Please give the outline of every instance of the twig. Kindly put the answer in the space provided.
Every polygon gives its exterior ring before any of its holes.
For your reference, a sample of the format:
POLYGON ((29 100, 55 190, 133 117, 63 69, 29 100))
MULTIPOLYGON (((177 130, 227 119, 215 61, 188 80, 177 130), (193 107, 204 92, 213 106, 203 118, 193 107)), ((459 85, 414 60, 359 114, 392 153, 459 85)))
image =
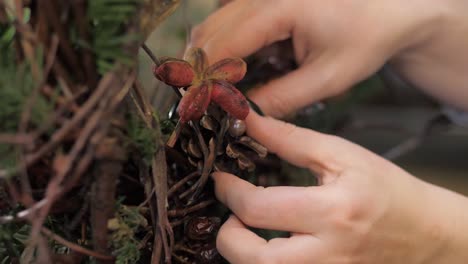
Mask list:
POLYGON ((179 250, 190 254, 195 255, 197 254, 197 252, 186 247, 182 245, 176 245, 175 248, 175 250, 179 250))
POLYGON ((39 1, 40 10, 45 13, 41 14, 46 17, 51 28, 53 28, 59 37, 60 39, 60 49, 62 53, 64 58, 69 66, 73 69, 76 78, 82 81, 84 80, 84 74, 80 63, 75 51, 73 49, 68 33, 66 26, 60 21, 59 14, 61 14, 57 8, 58 5, 52 1, 39 1))
POLYGON ((37 202, 31 207, 27 209, 21 211, 17 213, 13 216, 4 216, 0 217, 0 224, 2 224, 19 221, 24 221, 31 217, 37 210, 39 210, 44 207, 44 205, 48 202, 48 198, 45 198, 37 202))
POLYGON ((175 148, 174 147, 179 137, 181 132, 184 125, 180 120, 179 120, 176 125, 174 130, 170 136, 166 143, 167 146, 171 148, 175 148))
MULTIPOLYGON (((146 53, 150 58, 156 66, 160 66, 161 64, 160 60, 158 59, 145 43, 144 42, 141 46, 146 53)), ((178 88, 173 86, 171 86, 174 91, 179 98, 183 97, 182 96, 182 95, 178 88)))
POLYGON ((26 157, 26 164, 27 166, 31 165, 37 161, 41 157, 45 154, 49 152, 61 143, 63 139, 73 129, 81 122, 85 119, 98 103, 101 102, 105 94, 113 83, 112 83, 117 76, 115 73, 109 73, 104 76, 101 80, 96 90, 86 102, 74 116, 71 120, 66 123, 56 132, 52 135, 49 141, 36 152, 26 157))
POLYGON ((201 202, 193 206, 181 209, 177 209, 171 210, 168 211, 168 216, 173 217, 177 217, 184 216, 207 207, 215 203, 215 200, 210 200, 202 202, 201 202))
POLYGON ((192 122, 193 127, 196 134, 199 140, 199 144, 201 148, 204 158, 204 162, 202 171, 200 179, 185 192, 178 196, 182 199, 186 197, 190 194, 192 195, 188 202, 189 205, 193 203, 202 190, 208 179, 209 175, 212 170, 215 158, 216 158, 216 141, 210 142, 209 150, 202 135, 200 129, 198 122, 192 122))
MULTIPOLYGON (((86 42, 89 42, 90 38, 89 35, 89 21, 86 16, 86 1, 82 0, 71 1, 73 7, 74 17, 76 21, 77 29, 79 33, 81 39, 86 42)), ((97 83, 98 78, 96 69, 95 60, 93 53, 87 48, 83 48, 83 55, 82 60, 84 68, 84 71, 86 75, 86 80, 88 84, 89 89, 94 89, 97 83)))
MULTIPOLYGON (((171 257, 172 247, 174 243, 174 235, 168 219, 166 203, 167 199, 167 168, 165 150, 161 137, 159 135, 155 143, 159 145, 154 157, 153 157, 151 165, 152 178, 155 190, 156 197, 157 213, 158 219, 157 224, 159 227, 159 233, 164 247, 165 257, 165 263, 171 263, 171 257), (167 241, 167 237, 169 237, 169 241, 167 241)), ((144 96, 143 90, 139 82, 135 82, 134 89, 135 93, 138 97, 140 103, 141 101, 141 106, 136 103, 138 100, 134 100, 135 106, 140 109, 139 112, 144 114, 144 121, 148 128, 155 130, 160 134, 161 132, 159 121, 155 119, 152 113, 152 108, 147 97, 144 96)), ((155 232, 156 237, 157 232, 155 232)))
POLYGON ((188 217, 184 217, 184 218, 171 222, 171 224, 172 228, 173 228, 179 225, 184 223, 184 222, 188 220, 188 217))
POLYGON ((159 60, 149 48, 144 42, 141 46, 146 53, 150 58, 156 66, 160 66, 161 64, 161 62, 159 60))
POLYGON ((152 172, 155 189, 157 203, 158 209, 158 218, 159 216, 158 224, 160 228, 161 235, 165 251, 166 264, 170 262, 170 256, 172 251, 172 247, 174 243, 174 237, 173 232, 168 219, 166 203, 167 199, 167 166, 166 162, 164 146, 160 145, 158 150, 152 162, 152 172), (169 244, 167 238, 167 234, 169 237, 169 244))
POLYGON ((181 257, 174 253, 172 253, 172 257, 174 257, 174 259, 175 259, 179 262, 183 264, 189 264, 192 262, 189 262, 181 257))
MULTIPOLYGON (((28 124, 36 101, 42 86, 43 87, 46 84, 48 76, 50 72, 56 56, 59 42, 58 38, 54 36, 52 39, 51 48, 48 53, 46 59, 46 63, 45 70, 43 74, 41 82, 35 87, 30 95, 27 100, 26 105, 23 109, 20 119, 18 130, 18 134, 25 134, 27 129, 28 124)), ((27 206, 33 203, 34 199, 32 196, 32 189, 27 171, 26 161, 23 150, 19 150, 20 173, 21 191, 24 198, 22 199, 27 200, 27 206)))
POLYGON ((27 134, 0 134, 0 143, 13 144, 19 145, 23 145, 30 146, 33 142, 33 138, 31 135, 27 134))
POLYGON ((32 223, 32 228, 30 237, 32 245, 36 242, 39 234, 39 231, 54 201, 62 194, 64 189, 62 185, 63 180, 72 168, 78 156, 82 151, 88 141, 91 137, 98 126, 101 126, 101 131, 107 131, 110 121, 110 117, 105 116, 106 113, 113 113, 118 104, 123 98, 122 91, 128 91, 128 90, 135 78, 135 74, 128 78, 127 82, 115 96, 111 88, 120 87, 118 74, 111 72, 108 92, 107 92, 105 97, 101 98, 100 108, 97 109, 90 118, 81 132, 81 136, 77 139, 69 154, 63 158, 60 169, 57 171, 57 175, 50 181, 47 187, 44 206, 39 210, 37 215, 32 223))
POLYGON ((155 193, 155 188, 153 187, 149 194, 148 194, 146 198, 143 202, 138 205, 138 208, 141 208, 145 206, 152 198, 155 193))
POLYGON ((168 197, 170 197, 179 189, 186 183, 201 174, 197 171, 196 171, 186 176, 171 187, 168 192, 168 197))
POLYGON ((154 234, 152 234, 149 230, 144 237, 143 237, 139 243, 138 247, 136 247, 140 250, 144 249, 149 240, 154 234))
POLYGON ((42 227, 41 229, 41 233, 42 233, 51 239, 52 239, 78 253, 99 259, 106 260, 113 260, 116 258, 115 257, 107 255, 102 254, 83 247, 77 244, 73 243, 54 233, 46 227, 42 227))
POLYGON ((209 154, 209 150, 201 132, 199 123, 191 121, 191 124, 198 138, 200 147, 205 158, 207 158, 209 154))

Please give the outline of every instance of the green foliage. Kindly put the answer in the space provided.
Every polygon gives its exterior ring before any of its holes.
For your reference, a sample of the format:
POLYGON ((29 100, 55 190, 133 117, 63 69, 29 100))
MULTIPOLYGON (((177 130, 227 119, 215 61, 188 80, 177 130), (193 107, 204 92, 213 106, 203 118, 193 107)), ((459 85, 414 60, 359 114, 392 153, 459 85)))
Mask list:
POLYGON ((128 143, 136 147, 143 157, 145 161, 149 164, 153 155, 156 151, 158 146, 155 139, 157 138, 157 131, 151 129, 147 127, 143 121, 137 116, 133 114, 128 114, 127 123, 127 130, 130 141, 128 143))
POLYGON ((5 65, 12 64, 13 62, 14 57, 13 46, 13 40, 15 33, 16 32, 14 27, 10 25, 2 25, 4 24, 0 25, 0 32, 2 32, 0 35, 0 54, 3 56, 0 56, 0 65, 2 65, 2 70, 5 65))
MULTIPOLYGON (((11 63, 3 66, 0 72, 0 121, 0 133, 13 133, 17 131, 18 127, 24 107, 28 100, 33 90, 37 84, 33 81, 29 66, 23 64, 18 66, 11 63)), ((48 101, 43 96, 37 96, 34 101, 32 108, 30 120, 30 125, 37 127, 43 122, 51 111, 52 107, 48 101)), ((14 167, 16 157, 12 147, 4 144, 0 144, 0 154, 2 157, 0 160, 0 168, 7 169, 14 167)))
MULTIPOLYGON (((17 130, 22 111, 24 106, 36 85, 39 85, 33 81, 32 75, 29 66, 23 64, 18 66, 10 64, 7 66, 3 67, 0 73, 0 120, 3 120, 0 124, 0 130, 3 132, 13 132, 17 130)), ((31 123, 36 126, 42 123, 51 110, 50 104, 41 96, 37 96, 32 110, 31 123)))
POLYGON ((123 46, 140 38, 138 34, 125 34, 125 28, 135 15, 137 11, 138 4, 141 0, 94 0, 89 2, 88 9, 88 13, 92 27, 92 35, 93 41, 91 44, 85 43, 79 43, 83 46, 92 49, 96 56, 96 62, 100 75, 112 69, 116 61, 129 65, 135 60, 125 53, 123 46))
POLYGON ((19 259, 24 249, 29 236, 30 226, 25 224, 9 223, 11 224, 4 224, 0 225, 0 264, 11 263, 13 258, 19 259))
MULTIPOLYGON (((23 63, 16 66, 15 58, 14 39, 16 32, 14 27, 10 24, 2 24, 0 27, 2 30, 0 34, 0 121, 0 133, 13 133, 17 131, 22 112, 32 92, 38 84, 33 80, 30 65, 23 63)), ((37 126, 42 123, 53 108, 43 96, 36 96, 34 100, 31 113, 30 125, 37 126)), ((16 157, 12 147, 4 144, 0 144, 0 154, 2 157, 0 160, 0 169, 8 169, 14 167, 16 157)), ((42 59, 43 55, 40 48, 37 48, 37 56, 38 60, 37 65, 40 71, 42 68, 42 59)))
POLYGON ((113 249, 113 255, 116 255, 116 264, 124 264, 137 263, 140 257, 140 252, 138 247, 139 243, 136 234, 148 225, 146 218, 140 214, 137 207, 130 207, 119 204, 118 209, 114 218, 109 220, 108 228, 112 230, 111 241, 113 249))

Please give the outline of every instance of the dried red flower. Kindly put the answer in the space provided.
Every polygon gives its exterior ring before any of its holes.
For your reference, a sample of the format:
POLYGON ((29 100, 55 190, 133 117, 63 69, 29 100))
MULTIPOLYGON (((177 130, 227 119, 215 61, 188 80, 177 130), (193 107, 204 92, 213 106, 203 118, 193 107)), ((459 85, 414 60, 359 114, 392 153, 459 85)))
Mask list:
POLYGON ((205 52, 199 48, 191 48, 185 53, 184 60, 174 59, 167 59, 159 66, 154 69, 154 73, 157 78, 169 85, 179 87, 188 87, 187 91, 182 98, 178 110, 180 120, 184 123, 193 120, 197 120, 201 118, 206 110, 211 100, 232 116, 241 120, 245 119, 249 112, 248 102, 241 92, 235 88, 233 84, 239 81, 245 76, 246 70, 246 64, 241 58, 229 58, 221 60, 208 67, 208 60, 205 52))
POLYGON ((177 87, 182 87, 189 86, 192 82, 195 76, 194 72, 191 65, 187 61, 176 59, 169 58, 164 60, 163 60, 160 66, 154 68, 154 75, 160 80, 164 82, 169 85, 177 87))

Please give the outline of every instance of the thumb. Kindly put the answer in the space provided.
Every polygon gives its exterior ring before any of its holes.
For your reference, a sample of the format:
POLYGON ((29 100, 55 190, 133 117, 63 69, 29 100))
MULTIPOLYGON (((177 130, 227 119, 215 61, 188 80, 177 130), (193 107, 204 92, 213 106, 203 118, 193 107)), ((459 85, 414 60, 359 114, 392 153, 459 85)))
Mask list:
POLYGON ((267 148, 271 152, 276 154, 281 158, 297 166, 309 169, 317 173, 321 176, 332 175, 338 175, 343 168, 337 153, 340 153, 340 149, 344 151, 347 149, 347 142, 337 137, 320 133, 309 129, 301 128, 291 124, 268 117, 263 117, 251 111, 246 119, 247 133, 256 140, 267 148))

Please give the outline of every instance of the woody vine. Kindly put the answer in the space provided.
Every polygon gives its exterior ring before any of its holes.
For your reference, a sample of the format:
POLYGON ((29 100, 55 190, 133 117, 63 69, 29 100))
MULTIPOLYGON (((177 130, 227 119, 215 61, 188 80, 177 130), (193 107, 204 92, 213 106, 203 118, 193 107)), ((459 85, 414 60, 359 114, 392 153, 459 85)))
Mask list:
POLYGON ((223 261, 217 252, 214 244, 216 232, 228 212, 214 198, 208 175, 214 170, 228 171, 247 178, 255 168, 257 160, 267 157, 266 149, 246 135, 243 120, 249 112, 248 100, 233 86, 246 74, 246 63, 238 58, 228 58, 209 65, 203 49, 191 48, 183 59, 156 57, 144 44, 145 37, 176 8, 180 1, 156 0, 44 1, 1 1, 0 6, 0 104, 0 223, 0 263, 172 263, 219 263, 223 261), (154 75, 181 96, 177 115, 167 118, 156 113, 149 101, 142 82, 138 79, 136 55, 141 45, 155 61, 154 75))

